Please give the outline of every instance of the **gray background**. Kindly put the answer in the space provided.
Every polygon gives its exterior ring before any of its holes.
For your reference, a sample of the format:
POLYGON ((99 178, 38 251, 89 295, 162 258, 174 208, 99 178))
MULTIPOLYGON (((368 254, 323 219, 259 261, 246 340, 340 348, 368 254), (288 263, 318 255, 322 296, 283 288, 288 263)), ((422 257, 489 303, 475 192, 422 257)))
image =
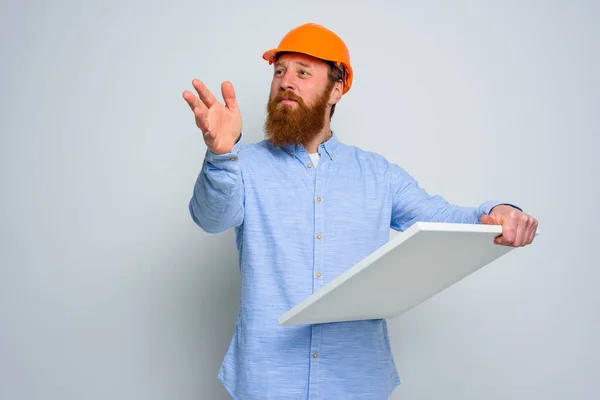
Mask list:
POLYGON ((202 79, 220 98, 219 83, 230 79, 237 90, 247 141, 260 141, 272 68, 260 58, 263 51, 275 46, 288 30, 309 20, 324 24, 339 33, 349 45, 356 74, 355 85, 339 105, 332 125, 343 141, 381 153, 410 171, 426 189, 462 205, 476 205, 490 197, 517 203, 540 220, 540 235, 533 246, 513 252, 389 324, 393 349, 403 383, 392 399, 600 399, 600 306, 598 257, 600 181, 599 3, 595 1, 516 1, 276 2, 128 1, 122 2, 44 1, 4 1, 0 18, 0 128, 0 399, 227 399, 215 376, 234 329, 239 282, 233 234, 208 235, 193 224, 186 208, 206 148, 181 94, 195 76, 202 79))

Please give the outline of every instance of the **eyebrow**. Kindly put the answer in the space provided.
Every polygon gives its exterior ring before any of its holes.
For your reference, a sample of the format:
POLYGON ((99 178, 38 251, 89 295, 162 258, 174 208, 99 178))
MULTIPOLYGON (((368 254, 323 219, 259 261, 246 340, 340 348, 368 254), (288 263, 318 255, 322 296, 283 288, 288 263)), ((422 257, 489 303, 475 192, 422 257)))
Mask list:
MULTIPOLYGON (((294 64, 298 64, 306 68, 312 68, 312 65, 306 63, 301 61, 295 61, 294 64)), ((283 67, 285 66, 283 62, 279 61, 280 62, 276 62, 275 65, 277 67, 283 67)))

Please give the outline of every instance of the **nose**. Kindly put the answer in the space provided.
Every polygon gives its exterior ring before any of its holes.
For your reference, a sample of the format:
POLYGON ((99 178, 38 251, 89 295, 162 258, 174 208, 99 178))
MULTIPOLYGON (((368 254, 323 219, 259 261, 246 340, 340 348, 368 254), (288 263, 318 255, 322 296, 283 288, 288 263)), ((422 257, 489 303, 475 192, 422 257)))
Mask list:
POLYGON ((295 84, 293 78, 293 73, 289 70, 285 72, 285 74, 281 77, 280 82, 280 91, 293 90, 295 89, 295 84))

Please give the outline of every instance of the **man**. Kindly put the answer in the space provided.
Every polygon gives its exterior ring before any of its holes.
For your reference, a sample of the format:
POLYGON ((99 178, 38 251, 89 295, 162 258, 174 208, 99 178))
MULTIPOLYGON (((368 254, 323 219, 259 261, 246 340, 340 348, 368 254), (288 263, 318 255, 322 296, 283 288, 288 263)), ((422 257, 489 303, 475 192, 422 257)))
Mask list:
POLYGON ((290 31, 275 49, 265 52, 263 56, 274 68, 265 126, 266 139, 256 144, 242 144, 242 122, 232 83, 222 83, 223 106, 199 80, 192 81, 199 97, 187 91, 182 95, 193 111, 198 128, 202 131, 208 149, 188 207, 193 219, 205 232, 216 233, 235 227, 240 260, 241 284, 239 311, 235 333, 218 375, 230 395, 237 400, 300 399, 387 399, 400 381, 390 349, 386 321, 375 320, 283 327, 278 326, 276 318, 387 242, 390 228, 402 231, 417 221, 501 224, 503 234, 495 240, 500 245, 523 246, 532 242, 538 221, 512 206, 491 201, 472 208, 448 204, 443 198, 427 194, 407 172, 377 154, 344 144, 330 128, 330 120, 336 104, 351 87, 353 74, 346 45, 336 34, 317 24, 304 24, 290 31))

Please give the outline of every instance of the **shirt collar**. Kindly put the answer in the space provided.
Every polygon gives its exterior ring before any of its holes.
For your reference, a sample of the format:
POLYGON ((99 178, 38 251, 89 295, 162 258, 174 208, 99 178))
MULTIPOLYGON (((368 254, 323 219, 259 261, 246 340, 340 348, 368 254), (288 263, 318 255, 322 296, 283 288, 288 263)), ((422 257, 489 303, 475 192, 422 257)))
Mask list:
MULTIPOLYGON (((334 130, 332 134, 330 138, 319 145, 318 150, 319 154, 322 155, 326 154, 332 161, 335 155, 338 151, 340 144, 340 142, 334 130)), ((304 151, 304 145, 300 144, 296 145, 287 145, 281 147, 289 154, 293 154, 300 151, 304 151)))

